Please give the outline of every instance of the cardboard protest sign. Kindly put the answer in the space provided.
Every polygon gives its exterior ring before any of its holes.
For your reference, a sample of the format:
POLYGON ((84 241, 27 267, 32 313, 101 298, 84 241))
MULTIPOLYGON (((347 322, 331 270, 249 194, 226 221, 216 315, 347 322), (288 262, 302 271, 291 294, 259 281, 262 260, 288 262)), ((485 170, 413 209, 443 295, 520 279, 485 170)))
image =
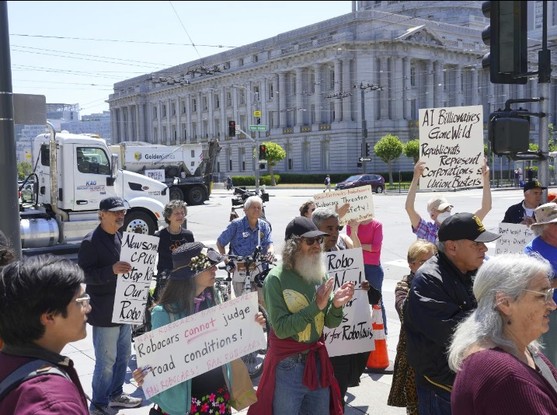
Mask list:
MULTIPOLYGON (((373 338, 371 311, 366 290, 356 289, 352 300, 344 306, 342 323, 334 329, 324 327, 324 334, 325 342, 329 356, 337 356, 370 351, 375 349, 373 338)), ((346 250, 333 251, 325 253, 326 263, 329 277, 335 279, 333 291, 337 289, 345 282, 354 281, 357 289, 365 278, 362 248, 355 248, 346 250)))
POLYGON ((425 162, 426 166, 419 183, 420 189, 433 189, 448 190, 482 186, 482 168, 484 160, 483 106, 476 106, 421 109, 419 109, 419 128, 420 160, 425 162))
POLYGON ((373 218, 374 212, 374 207, 371 186, 367 185, 358 187, 330 192, 322 192, 314 195, 313 197, 316 207, 329 207, 334 210, 348 203, 349 207, 348 212, 339 219, 340 225, 345 225, 351 220, 362 221, 373 218))
POLYGON ((496 255, 507 253, 522 253, 525 247, 535 236, 532 230, 527 225, 510 223, 499 223, 499 233, 502 236, 496 240, 496 255))
POLYGON ((152 371, 147 374, 144 380, 143 389, 146 399, 178 384, 266 346, 263 328, 254 320, 258 311, 257 292, 252 292, 162 326, 135 338, 135 350, 139 367, 151 366, 152 371))
POLYGON ((130 263, 133 269, 128 273, 118 275, 112 319, 112 323, 129 324, 139 324, 143 323, 150 286, 156 262, 159 237, 134 233, 124 232, 122 238, 122 244, 120 260, 130 263))

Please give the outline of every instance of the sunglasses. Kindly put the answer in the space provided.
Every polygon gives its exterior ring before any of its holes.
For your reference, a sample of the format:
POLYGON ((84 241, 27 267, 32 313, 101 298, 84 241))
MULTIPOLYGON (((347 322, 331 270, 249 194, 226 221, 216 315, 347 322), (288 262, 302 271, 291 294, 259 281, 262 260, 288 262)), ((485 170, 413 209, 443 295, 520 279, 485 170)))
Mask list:
POLYGON ((323 240, 323 236, 319 236, 315 237, 302 237, 306 244, 310 246, 314 244, 316 241, 318 244, 322 244, 323 240))
POLYGON ((536 291, 532 290, 524 289, 524 291, 534 293, 539 295, 544 296, 544 300, 547 304, 548 303, 552 301, 555 288, 549 288, 549 289, 541 291, 536 291))

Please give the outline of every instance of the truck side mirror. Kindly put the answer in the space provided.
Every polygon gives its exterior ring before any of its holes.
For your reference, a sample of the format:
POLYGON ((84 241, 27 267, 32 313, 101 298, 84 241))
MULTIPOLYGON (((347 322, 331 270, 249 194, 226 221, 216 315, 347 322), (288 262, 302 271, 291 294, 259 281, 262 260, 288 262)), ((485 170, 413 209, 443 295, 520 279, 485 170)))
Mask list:
POLYGON ((114 153, 113 153, 111 155, 111 178, 116 179, 118 175, 119 161, 119 155, 114 153))

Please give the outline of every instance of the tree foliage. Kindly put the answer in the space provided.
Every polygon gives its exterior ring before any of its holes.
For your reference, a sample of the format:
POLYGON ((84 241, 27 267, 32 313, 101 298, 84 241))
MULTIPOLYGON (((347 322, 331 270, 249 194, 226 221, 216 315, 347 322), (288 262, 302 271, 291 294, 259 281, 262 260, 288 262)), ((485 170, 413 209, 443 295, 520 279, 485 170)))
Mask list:
MULTIPOLYGON (((286 157, 286 152, 279 144, 269 141, 258 143, 266 146, 266 150, 267 170, 271 177, 271 184, 273 187, 276 183, 273 171, 273 167, 275 167, 278 162, 284 160, 286 157)), ((254 152, 254 157, 257 157, 258 148, 256 148, 254 152)))
POLYGON ((21 180, 25 179, 30 174, 32 173, 32 167, 31 163, 23 161, 17 164, 18 179, 21 180))
POLYGON ((392 186, 393 183, 392 168, 392 162, 401 156, 403 152, 404 146, 399 137, 391 134, 388 134, 384 136, 375 144, 374 149, 375 154, 380 158, 387 164, 389 173, 389 182, 392 186))
POLYGON ((406 156, 413 159, 414 163, 418 162, 419 156, 419 139, 415 138, 416 139, 409 140, 404 146, 404 152, 405 156, 406 156))

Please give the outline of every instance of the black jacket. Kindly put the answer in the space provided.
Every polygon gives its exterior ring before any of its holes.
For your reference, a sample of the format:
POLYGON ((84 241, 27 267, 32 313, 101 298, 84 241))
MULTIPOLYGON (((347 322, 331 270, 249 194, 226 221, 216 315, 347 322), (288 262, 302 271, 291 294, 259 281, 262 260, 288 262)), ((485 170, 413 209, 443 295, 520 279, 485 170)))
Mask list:
POLYGON ((116 291, 117 275, 113 273, 112 266, 120 260, 121 244, 121 233, 117 233, 113 235, 106 232, 99 225, 96 229, 89 233, 82 242, 78 254, 78 263, 85 273, 86 291, 91 297, 90 302, 92 309, 88 316, 88 322, 93 326, 106 327, 119 326, 111 322, 116 291))
POLYGON ((437 387, 450 392, 456 374, 448 368, 447 351, 453 333, 458 323, 468 315, 477 305, 472 289, 472 277, 474 273, 462 274, 443 253, 438 253, 418 269, 412 283, 405 306, 404 319, 407 335, 407 351, 409 364, 416 370, 416 382, 420 385, 432 388, 437 387))
POLYGON ((526 214, 525 210, 523 206, 523 200, 520 203, 510 206, 505 213, 504 217, 502 221, 504 223, 511 223, 518 224, 522 222, 524 217, 526 214))

